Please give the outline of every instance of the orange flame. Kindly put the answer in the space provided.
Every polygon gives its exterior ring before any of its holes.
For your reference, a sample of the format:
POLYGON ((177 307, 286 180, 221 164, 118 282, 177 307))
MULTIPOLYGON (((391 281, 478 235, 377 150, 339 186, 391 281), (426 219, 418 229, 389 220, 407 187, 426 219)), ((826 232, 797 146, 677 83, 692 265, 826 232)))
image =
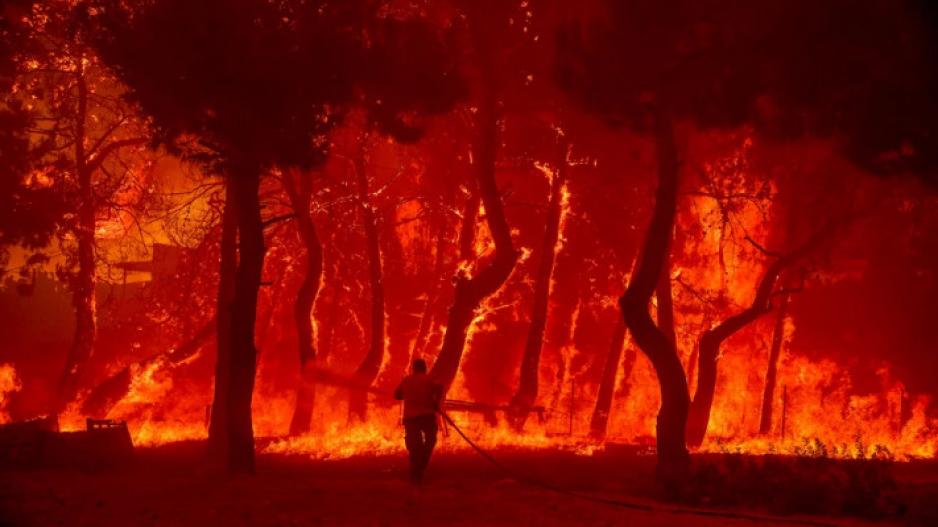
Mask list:
POLYGON ((20 390, 22 386, 13 366, 9 364, 0 364, 0 424, 5 424, 10 422, 10 416, 7 412, 7 407, 9 403, 9 394, 20 390))

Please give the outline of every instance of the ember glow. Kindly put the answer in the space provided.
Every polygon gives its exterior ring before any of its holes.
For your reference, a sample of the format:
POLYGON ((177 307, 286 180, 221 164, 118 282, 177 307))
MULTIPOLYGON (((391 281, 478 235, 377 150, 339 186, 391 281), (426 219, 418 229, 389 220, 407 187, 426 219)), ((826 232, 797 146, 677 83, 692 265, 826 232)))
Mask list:
POLYGON ((12 365, 8 364, 0 364, 0 424, 10 423, 10 417, 6 410, 9 398, 12 394, 22 388, 20 382, 12 365))

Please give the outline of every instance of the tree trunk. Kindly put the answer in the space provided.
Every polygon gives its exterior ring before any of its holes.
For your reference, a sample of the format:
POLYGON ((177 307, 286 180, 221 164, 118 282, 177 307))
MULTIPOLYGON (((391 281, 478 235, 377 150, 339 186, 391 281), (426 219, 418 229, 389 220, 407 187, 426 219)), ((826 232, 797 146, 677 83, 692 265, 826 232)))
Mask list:
POLYGON ((446 228, 443 220, 440 220, 435 249, 435 259, 433 271, 434 282, 427 294, 427 298, 421 315, 417 333, 410 354, 410 361, 423 357, 431 329, 435 322, 435 307, 444 281, 443 272, 446 228))
POLYGON ((230 332, 230 367, 226 400, 227 408, 228 471, 234 473, 254 473, 254 444, 252 420, 252 398, 255 379, 257 351, 255 345, 256 310, 265 254, 262 220, 258 193, 260 181, 259 167, 248 165, 241 168, 233 179, 237 209, 239 240, 239 261, 236 273, 230 332))
POLYGON ((615 383, 620 364, 621 357, 626 338, 626 326, 623 318, 618 318, 609 349, 607 353, 596 401, 590 424, 590 436, 600 441, 605 438, 615 387, 615 383))
POLYGON ((717 364, 720 354, 720 347, 725 340, 772 309, 771 299, 775 285, 781 272, 808 252, 822 239, 825 231, 820 231, 802 245, 789 254, 777 258, 766 270, 761 279, 755 296, 751 305, 742 311, 728 318, 717 326, 705 331, 699 339, 698 368, 697 384, 693 400, 691 404, 687 430, 687 440, 690 445, 696 447, 701 445, 706 434, 714 397, 717 374, 717 364))
POLYGON ((471 195, 467 199, 463 215, 459 239, 459 257, 462 262, 469 262, 476 256, 474 253, 475 229, 480 203, 480 196, 478 190, 478 184, 469 186, 471 195))
MULTIPOLYGON (((699 361, 698 357, 699 355, 699 346, 694 346, 691 351, 688 361, 687 368, 687 374, 686 376, 690 387, 693 382, 694 389, 696 390, 697 369, 697 365, 699 361)), ((709 323, 709 318, 705 316, 703 326, 706 327, 709 323)))
POLYGON ((637 345, 649 358, 659 379, 661 402, 657 420, 656 435, 658 462, 657 473, 659 480, 670 490, 674 490, 685 481, 688 475, 690 460, 685 441, 685 435, 689 398, 684 370, 674 345, 652 319, 649 312, 649 301, 657 286, 664 269, 676 213, 679 170, 679 160, 670 117, 659 111, 655 121, 656 145, 659 179, 653 216, 647 232, 642 256, 636 272, 620 300, 623 317, 637 345))
POLYGON ((671 274, 671 260, 670 251, 665 255, 663 270, 659 278, 655 294, 657 302, 657 322, 660 329, 674 346, 680 358, 680 353, 677 349, 672 291, 671 274))
MULTIPOLYGON (((378 233, 377 220, 371 204, 365 161, 365 151, 367 135, 362 144, 362 149, 356 161, 356 172, 362 216, 366 238, 371 299, 370 336, 369 349, 364 359, 355 372, 356 384, 365 387, 371 386, 378 375, 384 358, 385 346, 385 310, 380 241, 378 233)), ((363 390, 351 389, 349 401, 349 420, 365 421, 367 412, 367 392, 363 390)))
MULTIPOLYGON (((624 347, 627 339, 627 327, 623 318, 618 318, 604 364, 600 385, 590 424, 590 436, 601 441, 606 435, 612 402, 615 394, 617 376, 624 347)), ((622 362, 623 376, 627 379, 630 374, 636 358, 634 352, 628 353, 622 362)), ((638 258, 631 265, 633 275, 637 268, 638 258)))
POLYGON ((630 345, 630 342, 626 339, 622 364, 622 372, 621 381, 618 386, 616 396, 624 400, 628 398, 631 391, 632 385, 630 381, 631 374, 637 361, 637 352, 634 347, 630 345))
POLYGON ((320 294, 329 301, 324 310, 324 318, 319 325, 318 340, 318 354, 317 361, 323 365, 333 353, 335 330, 340 314, 342 288, 338 287, 337 254, 334 234, 335 230, 333 222, 334 214, 333 206, 328 204, 323 224, 325 228, 322 232, 325 237, 326 242, 323 248, 324 284, 326 286, 320 294))
POLYGON ((518 430, 522 429, 527 418, 530 409, 534 404, 538 395, 538 379, 540 359, 547 319, 552 276, 563 211, 562 205, 566 174, 566 142, 561 140, 561 153, 557 166, 557 170, 551 181, 545 229, 542 242, 541 255, 535 281, 531 320, 521 365, 519 387, 511 402, 512 412, 512 425, 518 430))
POLYGON ((311 177, 293 169, 284 174, 284 186, 296 215, 297 230, 305 252, 306 260, 306 271, 301 284, 297 291, 294 303, 294 318, 297 334, 300 378, 294 410, 289 429, 290 435, 300 435, 309 432, 315 398, 314 360, 316 356, 315 341, 315 327, 312 321, 313 309, 321 286, 323 271, 323 249, 310 212, 310 206, 312 190, 311 177))
POLYGON ((238 241, 238 216, 234 185, 230 178, 225 183, 225 197, 220 244, 219 280, 217 293, 215 325, 216 329, 216 364, 213 400, 210 418, 208 444, 208 455, 210 464, 217 468, 224 467, 227 461, 227 398, 230 370, 230 340, 236 275, 238 263, 237 245, 238 241))
POLYGON ((492 58, 493 50, 487 49, 481 26, 483 21, 475 18, 469 23, 473 32, 481 78, 479 85, 479 101, 476 116, 477 137, 473 145, 473 155, 480 199, 485 209, 487 223, 495 244, 495 258, 489 265, 471 278, 461 272, 455 279, 455 291, 453 303, 449 311, 442 348, 430 374, 448 389, 456 376, 464 349, 468 329, 472 323, 476 310, 486 298, 498 291, 508 278, 514 268, 517 258, 497 187, 495 166, 497 146, 497 105, 492 58))
POLYGON ((720 345, 728 335, 724 336, 726 332, 715 333, 712 329, 704 332, 698 344, 697 382, 693 398, 691 402, 687 427, 687 441, 689 446, 698 447, 702 444, 709 420, 715 389, 717 374, 717 363, 720 345))
POLYGON ((95 294, 96 284, 95 251, 95 198, 91 170, 88 166, 85 148, 88 92, 83 69, 80 64, 77 76, 78 93, 75 138, 75 173, 77 177, 79 198, 76 234, 77 244, 77 272, 71 285, 72 301, 76 316, 75 332, 60 379, 52 413, 58 416, 76 397, 85 368, 93 353, 96 336, 96 301, 95 294))
POLYGON ((770 351, 761 409, 759 434, 764 435, 770 434, 772 427, 775 389, 777 381, 777 368, 784 336, 784 324, 790 299, 790 294, 784 294, 781 299, 776 319, 770 351))

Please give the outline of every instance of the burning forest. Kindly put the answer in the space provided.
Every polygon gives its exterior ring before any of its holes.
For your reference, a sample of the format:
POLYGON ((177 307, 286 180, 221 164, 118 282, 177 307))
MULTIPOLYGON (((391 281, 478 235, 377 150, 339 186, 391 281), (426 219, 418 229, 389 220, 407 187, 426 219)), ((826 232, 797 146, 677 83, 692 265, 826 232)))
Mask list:
POLYGON ((0 523, 7 525, 603 524, 782 525, 934 524, 938 519, 938 361, 938 280, 938 12, 925 1, 811 2, 475 0, 3 0, 0 11, 0 487, 0 523))

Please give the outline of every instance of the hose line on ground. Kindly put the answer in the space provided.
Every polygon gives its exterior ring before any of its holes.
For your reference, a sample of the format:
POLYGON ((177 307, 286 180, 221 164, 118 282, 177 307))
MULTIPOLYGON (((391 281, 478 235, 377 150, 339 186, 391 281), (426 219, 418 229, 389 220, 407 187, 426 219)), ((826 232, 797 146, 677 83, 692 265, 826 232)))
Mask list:
POLYGON ((806 519, 792 519, 741 513, 726 512, 680 507, 662 507, 581 493, 569 490, 519 473, 507 467, 469 438, 459 426, 443 410, 437 410, 440 415, 473 450, 512 479, 520 483, 579 499, 621 508, 651 512, 659 512, 678 515, 688 515, 745 520, 756 522, 772 522, 821 527, 838 527, 838 524, 806 519))
MULTIPOLYGON (((507 467, 469 438, 461 428, 443 410, 436 410, 440 415, 473 450, 512 479, 524 484, 574 498, 615 507, 654 513, 658 513, 743 520, 755 522, 771 522, 818 527, 840 527, 839 524, 817 520, 785 518, 753 514, 726 512, 684 507, 662 507, 581 493, 563 488, 519 473, 507 467)), ((359 386, 347 379, 325 370, 317 370, 321 380, 368 392, 378 396, 391 398, 394 394, 368 386, 359 386)))

